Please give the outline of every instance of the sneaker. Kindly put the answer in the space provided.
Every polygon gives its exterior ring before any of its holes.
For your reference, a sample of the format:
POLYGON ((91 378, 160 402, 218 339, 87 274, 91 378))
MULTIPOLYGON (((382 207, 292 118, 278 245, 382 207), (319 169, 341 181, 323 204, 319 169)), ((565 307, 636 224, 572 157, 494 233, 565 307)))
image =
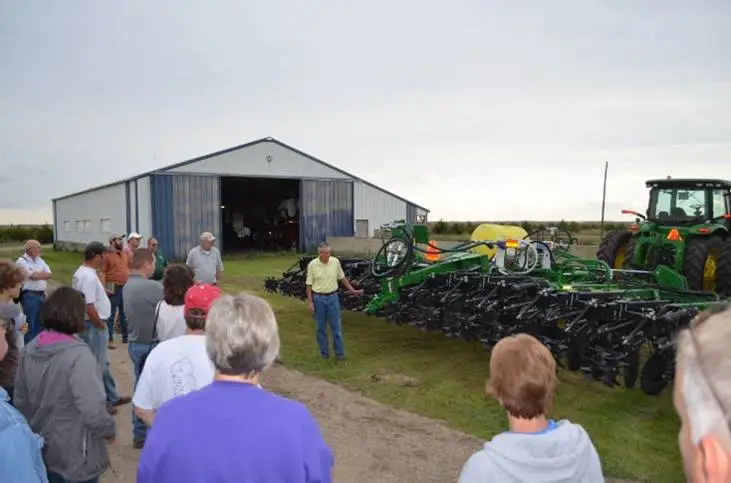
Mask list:
POLYGON ((143 449, 145 442, 145 440, 135 439, 133 439, 133 449, 139 449, 137 450, 143 449))
POLYGON ((320 357, 326 360, 329 359, 329 354, 321 354, 320 357))
POLYGON ((346 361, 346 356, 342 355, 344 356, 337 356, 336 359, 337 362, 342 362, 346 361))

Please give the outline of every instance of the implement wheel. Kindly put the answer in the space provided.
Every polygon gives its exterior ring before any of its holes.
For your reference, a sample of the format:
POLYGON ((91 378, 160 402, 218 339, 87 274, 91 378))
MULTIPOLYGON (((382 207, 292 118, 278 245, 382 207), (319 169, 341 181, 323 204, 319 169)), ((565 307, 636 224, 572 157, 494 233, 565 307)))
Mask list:
POLYGON ((670 383, 666 376, 669 364, 674 364, 673 360, 664 354, 656 352, 649 358, 643 367, 641 372, 640 379, 641 388, 643 392, 648 395, 655 396, 659 395, 667 386, 670 383))
POLYGON ((731 297, 731 236, 722 245, 717 263, 716 280, 716 285, 717 293, 723 296, 731 297))
POLYGON ((714 236, 708 237, 695 237, 690 239, 686 248, 683 272, 688 284, 690 290, 709 292, 716 292, 717 288, 717 268, 722 246, 722 240, 714 236))
POLYGON ((623 370, 624 382, 625 388, 634 388, 638 379, 640 370, 640 353, 639 348, 628 355, 627 364, 623 370))
POLYGON ((608 264, 613 269, 620 269, 624 268, 628 253, 627 249, 633 234, 625 230, 613 230, 608 232, 598 247, 596 254, 597 259, 601 260, 608 264))

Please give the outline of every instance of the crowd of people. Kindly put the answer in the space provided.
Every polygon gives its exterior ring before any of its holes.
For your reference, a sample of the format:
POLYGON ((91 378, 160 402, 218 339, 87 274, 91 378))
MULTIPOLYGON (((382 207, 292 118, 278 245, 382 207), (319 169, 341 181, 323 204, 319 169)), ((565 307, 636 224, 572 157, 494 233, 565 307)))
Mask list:
MULTIPOLYGON (((184 264, 168 264, 152 238, 143 249, 139 234, 112 237, 107 245, 94 241, 85 246, 83 262, 74 274, 71 286, 61 286, 46 296, 51 270, 40 256, 40 245, 30 240, 18 261, 0 260, 0 420, 0 482, 96 483, 110 465, 108 446, 116 441, 117 425, 113 416, 120 405, 132 402, 133 447, 141 450, 137 473, 138 483, 209 482, 331 482, 335 457, 307 406, 262 388, 261 376, 279 356, 280 340, 275 313, 266 300, 252 294, 223 295, 218 284, 224 267, 211 235, 205 233, 184 264), (114 306, 117 310, 122 342, 127 344, 134 375, 133 397, 118 396, 107 353, 113 346, 114 306)), ((556 362, 546 347, 530 335, 520 334, 503 339, 492 349, 486 392, 506 411, 509 429, 491 439, 468 459, 455 479, 461 483, 496 482, 604 482, 601 460, 587 431, 577 422, 550 419, 557 389, 556 362)), ((731 307, 719 306, 700 314, 678 335, 674 401, 681 425, 678 441, 688 482, 731 483, 731 352, 731 307)), ((329 325, 333 333, 333 348, 338 361, 345 357, 337 298, 338 283, 357 294, 325 243, 307 270, 308 305, 314 314, 320 356, 329 357, 329 345, 324 328, 329 325)))

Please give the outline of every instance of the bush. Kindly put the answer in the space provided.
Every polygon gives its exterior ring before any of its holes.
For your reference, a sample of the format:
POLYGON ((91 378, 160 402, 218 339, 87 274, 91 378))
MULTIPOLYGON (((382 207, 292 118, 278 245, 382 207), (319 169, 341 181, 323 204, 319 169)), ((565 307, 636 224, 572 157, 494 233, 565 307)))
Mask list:
POLYGON ((42 244, 49 244, 54 242, 53 235, 53 227, 48 224, 43 225, 28 226, 16 225, 11 225, 0 227, 0 243, 24 243, 31 238, 37 240, 42 244))
POLYGON ((448 224, 442 220, 441 220, 437 222, 433 224, 433 225, 430 229, 430 231, 436 234, 443 234, 448 233, 449 229, 448 224))

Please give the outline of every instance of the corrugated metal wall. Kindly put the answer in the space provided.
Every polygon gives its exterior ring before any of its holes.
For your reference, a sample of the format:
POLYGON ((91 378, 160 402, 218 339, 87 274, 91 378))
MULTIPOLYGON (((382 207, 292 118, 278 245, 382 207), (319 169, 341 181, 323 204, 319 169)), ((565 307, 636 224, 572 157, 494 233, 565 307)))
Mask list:
POLYGON ((407 206, 407 213, 406 220, 408 223, 415 224, 417 220, 417 208, 415 205, 408 203, 407 206))
POLYGON ((301 249, 308 251, 316 249, 317 245, 326 240, 328 236, 354 236, 354 221, 353 182, 349 180, 302 180, 301 184, 300 209, 300 243, 301 249))
POLYGON ((168 175, 157 174, 150 177, 152 204, 152 225, 161 247, 168 257, 184 259, 190 249, 199 244, 200 234, 205 231, 210 231, 220 240, 220 179, 214 176, 168 175))

